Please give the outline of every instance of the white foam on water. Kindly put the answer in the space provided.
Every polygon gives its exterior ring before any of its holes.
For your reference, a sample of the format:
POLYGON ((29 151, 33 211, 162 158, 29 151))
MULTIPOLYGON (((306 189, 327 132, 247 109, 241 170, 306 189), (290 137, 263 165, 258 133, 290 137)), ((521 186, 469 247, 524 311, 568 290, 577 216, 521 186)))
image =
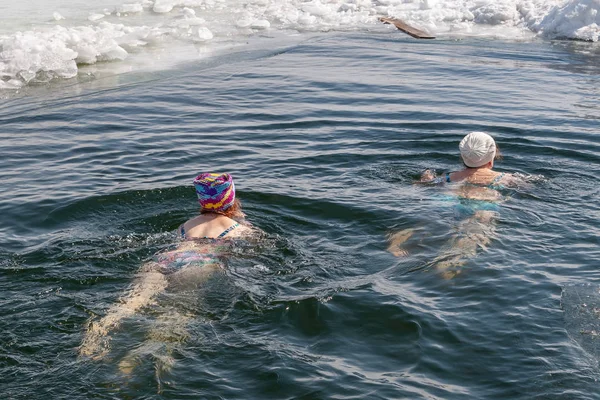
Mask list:
POLYGON ((151 0, 131 1, 99 0, 92 2, 81 0, 24 0, 15 4, 0 6, 0 89, 18 89, 28 84, 44 82, 55 78, 66 79, 77 76, 82 67, 109 62, 121 62, 127 65, 165 67, 170 64, 164 60, 181 60, 165 56, 162 63, 153 59, 157 53, 180 53, 191 46, 205 46, 203 50, 188 52, 188 59, 208 56, 212 48, 223 48, 223 43, 242 44, 251 36, 260 35, 267 31, 272 35, 302 32, 392 30, 378 22, 377 16, 396 17, 438 36, 457 37, 481 36, 495 38, 526 40, 539 36, 546 38, 563 38, 598 41, 600 34, 600 0, 309 0, 151 0), (148 62, 130 63, 131 58, 143 59, 145 53, 148 62))

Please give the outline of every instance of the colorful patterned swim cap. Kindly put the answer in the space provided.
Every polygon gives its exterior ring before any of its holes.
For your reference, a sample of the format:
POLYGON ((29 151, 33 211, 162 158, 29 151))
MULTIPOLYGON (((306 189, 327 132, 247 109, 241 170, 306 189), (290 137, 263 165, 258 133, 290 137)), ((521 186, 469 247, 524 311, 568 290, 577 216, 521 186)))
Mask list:
POLYGON ((234 204, 235 196, 235 188, 231 174, 206 173, 202 173, 193 180, 200 205, 204 211, 222 212, 226 210, 234 204))

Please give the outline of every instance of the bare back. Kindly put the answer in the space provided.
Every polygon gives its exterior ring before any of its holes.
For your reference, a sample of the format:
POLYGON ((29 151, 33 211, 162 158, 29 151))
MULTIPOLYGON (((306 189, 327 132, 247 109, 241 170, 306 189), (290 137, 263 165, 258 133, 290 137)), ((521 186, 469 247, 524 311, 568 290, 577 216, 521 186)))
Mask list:
POLYGON ((187 238, 210 238, 239 237, 247 235, 251 229, 244 225, 243 225, 228 217, 220 214, 212 213, 207 213, 196 217, 185 222, 180 228, 182 235, 187 238))
POLYGON ((496 183, 501 184, 503 179, 505 178, 505 174, 494 171, 490 169, 484 168, 486 169, 480 169, 474 170, 466 169, 456 172, 450 173, 450 182, 459 182, 464 181, 476 185, 488 186, 496 183))

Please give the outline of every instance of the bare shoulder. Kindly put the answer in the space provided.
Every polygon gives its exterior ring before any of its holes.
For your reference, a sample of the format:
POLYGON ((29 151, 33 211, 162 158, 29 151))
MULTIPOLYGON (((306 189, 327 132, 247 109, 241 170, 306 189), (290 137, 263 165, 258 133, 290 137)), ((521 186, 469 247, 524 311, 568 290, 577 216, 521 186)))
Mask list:
POLYGON ((192 218, 183 223, 181 226, 182 227, 187 231, 199 224, 203 223, 203 219, 202 215, 198 215, 198 216, 192 218))
MULTIPOLYGON (((239 225, 228 234, 227 237, 236 238, 244 238, 253 237, 259 235, 261 231, 253 226, 245 222, 238 222, 239 225)), ((237 222, 233 221, 234 225, 237 222)))
POLYGON ((451 182, 455 182, 463 180, 465 177, 463 172, 462 171, 459 171, 455 172, 449 172, 447 173, 448 177, 451 182))

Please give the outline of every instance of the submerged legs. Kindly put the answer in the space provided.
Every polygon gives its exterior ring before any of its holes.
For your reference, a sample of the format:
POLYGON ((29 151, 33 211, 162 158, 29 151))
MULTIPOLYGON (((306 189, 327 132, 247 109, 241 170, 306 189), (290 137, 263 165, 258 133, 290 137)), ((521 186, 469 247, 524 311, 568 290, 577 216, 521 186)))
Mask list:
POLYGON ((167 279, 162 273, 154 271, 143 272, 139 279, 135 282, 129 293, 117 304, 110 307, 106 315, 99 320, 90 322, 79 350, 80 356, 89 357, 96 359, 102 359, 109 351, 109 333, 118 327, 123 319, 132 316, 141 308, 152 303, 157 295, 165 289, 167 285, 167 279))
MULTIPOLYGON (((470 259, 476 257, 479 249, 486 249, 495 235, 496 225, 496 215, 495 211, 479 210, 459 223, 456 228, 456 232, 451 235, 449 239, 438 254, 433 260, 432 264, 437 271, 446 279, 450 279, 459 274, 461 270, 459 269, 470 259)), ((387 251, 398 257, 403 257, 409 255, 404 245, 413 235, 417 229, 405 229, 398 232, 388 235, 388 246, 387 251)))
POLYGON ((391 253, 396 257, 400 257, 408 255, 408 251, 403 248, 402 245, 405 242, 413 235, 414 231, 413 229, 407 229, 388 235, 388 246, 387 251, 391 253))
POLYGON ((486 249, 489 244, 495 235, 495 213, 491 211, 480 211, 475 212, 472 216, 462 221, 458 226, 457 233, 449 240, 448 244, 438 257, 434 261, 435 268, 440 272, 445 279, 450 279, 457 275, 461 272, 460 268, 470 259, 475 257, 479 248, 486 249))

